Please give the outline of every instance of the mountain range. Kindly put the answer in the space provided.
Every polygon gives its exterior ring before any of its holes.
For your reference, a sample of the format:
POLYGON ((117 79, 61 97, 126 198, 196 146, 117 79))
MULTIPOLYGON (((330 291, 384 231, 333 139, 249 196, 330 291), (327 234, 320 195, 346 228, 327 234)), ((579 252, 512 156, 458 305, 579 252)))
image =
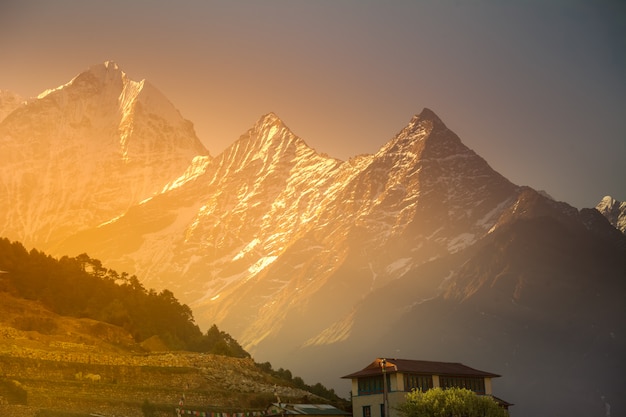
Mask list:
POLYGON ((1 208, 5 214, 0 234, 54 254, 75 256, 85 252, 118 270, 136 274, 146 287, 168 288, 192 308, 197 322, 205 328, 214 323, 229 332, 256 358, 280 364, 341 391, 339 378, 382 356, 462 362, 503 375, 494 386, 495 393, 515 405, 512 415, 618 415, 626 410, 625 388, 626 239, 624 235, 625 205, 607 196, 594 208, 579 210, 530 188, 511 183, 459 139, 432 110, 424 109, 375 153, 341 161, 314 151, 275 114, 267 113, 220 155, 212 156, 197 138, 192 126, 156 88, 146 81, 134 82, 112 61, 89 68, 64 85, 26 101, 9 92, 0 93, 0 176, 1 208))

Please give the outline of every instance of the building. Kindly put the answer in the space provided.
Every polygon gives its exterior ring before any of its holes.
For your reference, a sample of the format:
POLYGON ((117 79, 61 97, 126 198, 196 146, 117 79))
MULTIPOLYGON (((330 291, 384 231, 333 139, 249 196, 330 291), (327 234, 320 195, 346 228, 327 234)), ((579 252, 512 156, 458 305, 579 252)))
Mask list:
POLYGON ((341 410, 333 406, 325 404, 300 404, 278 403, 272 403, 266 410, 265 416, 274 416, 297 415, 312 416, 335 417, 349 417, 350 413, 341 410))
MULTIPOLYGON (((470 389, 479 395, 492 395, 492 379, 501 376, 496 374, 474 369, 460 363, 439 362, 416 360, 392 359, 378 358, 364 369, 342 377, 352 380, 352 395, 353 417, 399 417, 396 407, 405 401, 405 395, 415 389, 425 391, 434 387, 449 388, 454 387, 470 389)), ((500 399, 493 397, 500 405, 506 408, 512 405, 500 399)))

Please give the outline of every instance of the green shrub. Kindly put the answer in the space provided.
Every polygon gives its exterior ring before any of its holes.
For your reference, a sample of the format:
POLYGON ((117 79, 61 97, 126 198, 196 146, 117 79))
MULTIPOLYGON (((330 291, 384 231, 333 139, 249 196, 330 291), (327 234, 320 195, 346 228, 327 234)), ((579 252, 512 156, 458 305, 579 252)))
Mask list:
POLYGON ((492 397, 482 395, 480 396, 470 390, 461 388, 452 388, 446 389, 438 388, 434 388, 426 391, 413 391, 406 395, 406 402, 398 406, 398 411, 405 417, 446 417, 450 416, 455 417, 508 417, 508 413, 505 409, 500 407, 492 397))

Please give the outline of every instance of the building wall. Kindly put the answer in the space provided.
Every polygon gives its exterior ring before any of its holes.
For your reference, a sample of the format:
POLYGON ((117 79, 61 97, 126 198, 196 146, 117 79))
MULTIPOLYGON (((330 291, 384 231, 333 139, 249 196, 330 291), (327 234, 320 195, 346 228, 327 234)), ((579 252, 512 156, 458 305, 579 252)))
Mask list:
MULTIPOLYGON (((358 396, 358 380, 352 379, 352 395, 353 417, 364 417, 363 407, 370 406, 370 417, 383 417, 381 411, 381 406, 383 403, 383 393, 358 396)), ((390 385, 387 394, 389 417, 400 417, 399 412, 394 408, 404 402, 407 392, 404 391, 404 378, 402 373, 391 374, 390 385)))
POLYGON ((485 394, 489 395, 493 395, 492 388, 492 378, 486 378, 484 379, 485 387, 485 394))
POLYGON ((390 391, 405 391, 404 384, 404 374, 402 373, 391 374, 391 381, 390 379, 391 384, 390 391))
MULTIPOLYGON (((372 394, 374 395, 354 396, 352 397, 353 417, 364 417, 363 406, 370 406, 370 417, 382 417, 381 412, 381 407, 383 403, 383 394, 372 394)), ((406 392, 402 391, 392 391, 394 392, 389 392, 387 396, 389 405, 388 407, 389 411, 389 417, 400 417, 399 412, 394 408, 405 401, 406 392)))
MULTIPOLYGON (((363 407, 370 406, 370 417, 383 417, 381 411, 381 406, 383 403, 383 393, 358 396, 358 379, 352 379, 352 395, 353 417, 366 417, 363 411, 363 407)), ((406 400, 406 393, 404 383, 404 374, 399 372, 390 375, 390 382, 387 395, 388 403, 389 417, 401 417, 399 412, 394 408, 406 400)), ((492 394, 492 389, 491 378, 484 378, 485 390, 485 394, 492 394)), ((440 387, 440 380, 438 375, 432 375, 433 387, 440 387)))

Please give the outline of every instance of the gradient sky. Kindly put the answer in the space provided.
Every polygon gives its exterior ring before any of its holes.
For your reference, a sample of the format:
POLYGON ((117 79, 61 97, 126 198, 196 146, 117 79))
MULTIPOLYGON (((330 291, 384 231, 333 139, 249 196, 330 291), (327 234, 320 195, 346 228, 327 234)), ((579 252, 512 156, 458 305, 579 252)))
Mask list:
POLYGON ((231 144, 264 114, 273 111, 315 150, 342 159, 376 151, 406 125, 424 106, 433 109, 464 143, 488 161, 492 167, 517 184, 530 186, 577 207, 593 207, 605 194, 626 201, 626 2, 597 0, 438 0, 382 2, 362 0, 273 1, 59 0, 2 0, 0 7, 0 88, 29 97, 63 84, 92 65, 113 59, 133 80, 147 79, 164 93, 195 127, 197 134, 214 156, 231 144))

